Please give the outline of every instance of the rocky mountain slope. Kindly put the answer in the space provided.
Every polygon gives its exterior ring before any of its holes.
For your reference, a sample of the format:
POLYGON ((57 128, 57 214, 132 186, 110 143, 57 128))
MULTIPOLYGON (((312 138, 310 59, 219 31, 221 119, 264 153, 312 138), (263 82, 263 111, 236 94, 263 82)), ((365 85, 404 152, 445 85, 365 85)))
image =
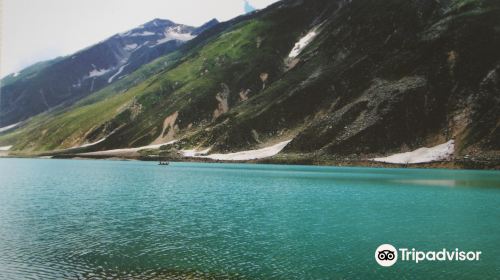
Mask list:
POLYGON ((68 105, 106 86, 136 70, 141 66, 159 57, 176 50, 179 46, 195 37, 203 31, 218 23, 215 19, 197 28, 175 23, 168 20, 155 19, 139 27, 123 33, 117 34, 101 42, 72 55, 37 64, 19 72, 9 75, 2 80, 0 91, 0 127, 13 124, 60 105, 68 105))
POLYGON ((78 153, 149 145, 154 149, 140 154, 160 154, 168 156, 190 149, 192 154, 224 154, 253 149, 257 150, 275 145, 281 147, 277 159, 297 159, 364 160, 449 143, 453 143, 450 159, 468 159, 498 162, 500 146, 499 124, 500 80, 500 2, 492 0, 386 0, 317 0, 311 1, 290 0, 279 2, 264 10, 212 27, 177 51, 143 67, 130 76, 148 74, 142 83, 127 77, 114 86, 107 87, 67 109, 38 116, 17 129, 0 135, 0 146, 12 145, 13 152, 40 152, 78 147, 78 153))

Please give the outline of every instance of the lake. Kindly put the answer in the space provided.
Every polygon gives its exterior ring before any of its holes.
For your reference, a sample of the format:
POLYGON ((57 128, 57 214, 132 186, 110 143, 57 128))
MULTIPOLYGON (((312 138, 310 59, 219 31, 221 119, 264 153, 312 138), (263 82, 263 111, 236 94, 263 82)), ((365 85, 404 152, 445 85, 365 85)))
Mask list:
POLYGON ((159 166, 153 162, 121 161, 25 159, 0 159, 0 279, 102 279, 394 279, 491 279, 500 277, 500 171, 462 171, 450 170, 351 168, 241 164, 173 163, 169 166, 159 166), (397 247, 424 250, 458 249, 483 252, 479 262, 398 262, 392 267, 380 267, 374 259, 375 249, 386 242, 397 247))

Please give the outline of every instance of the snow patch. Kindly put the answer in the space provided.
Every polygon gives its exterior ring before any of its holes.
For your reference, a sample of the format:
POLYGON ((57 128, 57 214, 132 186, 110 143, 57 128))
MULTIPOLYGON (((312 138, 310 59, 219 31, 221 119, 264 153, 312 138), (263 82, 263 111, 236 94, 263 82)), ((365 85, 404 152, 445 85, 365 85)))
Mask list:
POLYGON ((106 140, 108 138, 106 137, 103 138, 95 142, 86 144, 79 146, 73 148, 81 148, 93 146, 102 142, 106 140))
POLYGON ((184 157, 200 157, 206 155, 210 150, 210 148, 206 148, 208 149, 198 151, 198 150, 193 149, 191 150, 182 150, 181 153, 184 157))
POLYGON ((22 123, 18 122, 20 123, 16 123, 8 126, 2 127, 0 129, 0 133, 14 128, 20 125, 22 123))
POLYGON ((454 140, 451 140, 446 143, 429 148, 425 147, 409 152, 396 154, 386 157, 381 158, 377 158, 371 159, 374 161, 388 163, 405 164, 422 163, 436 161, 444 160, 448 158, 453 155, 454 151, 454 140))
POLYGON ((158 45, 169 41, 176 40, 184 42, 193 39, 195 36, 190 33, 182 33, 180 26, 176 26, 178 27, 170 27, 165 30, 164 34, 164 38, 157 41, 155 45, 158 45))
POLYGON ((294 47, 291 51, 288 56, 290 58, 294 58, 298 56, 305 48, 308 44, 310 44, 317 35, 316 29, 313 29, 307 34, 303 37, 296 43, 294 47))
POLYGON ((236 161, 241 161, 259 159, 271 157, 277 154, 282 151, 291 140, 287 140, 272 146, 260 149, 255 150, 251 150, 238 152, 225 154, 220 154, 202 155, 208 153, 209 150, 199 151, 192 154, 193 150, 189 150, 183 151, 184 156, 188 157, 207 158, 215 160, 236 161))
POLYGON ((115 77, 117 77, 124 69, 128 64, 124 64, 126 65, 121 66, 117 72, 112 76, 108 79, 108 83, 111 83, 115 77))
POLYGON ((148 31, 144 31, 141 33, 133 33, 127 36, 133 37, 146 36, 150 36, 155 35, 155 33, 148 31))
POLYGON ((133 44, 129 44, 125 45, 124 49, 128 51, 131 51, 137 48, 138 46, 138 44, 134 43, 133 44))
POLYGON ((14 146, 10 145, 12 146, 4 146, 0 147, 0 151, 8 151, 14 146))
POLYGON ((98 77, 103 75, 110 71, 112 69, 93 69, 93 70, 89 72, 88 77, 89 78, 98 77))
POLYGON ((183 41, 187 41, 193 39, 195 36, 190 33, 182 33, 179 28, 168 28, 164 34, 166 38, 174 39, 176 40, 183 41))
POLYGON ((133 148, 128 148, 99 151, 93 152, 83 153, 79 155, 98 156, 118 156, 123 154, 132 153, 139 152, 137 151, 148 149, 157 149, 165 145, 169 145, 173 144, 177 142, 177 140, 174 140, 169 142, 160 144, 151 145, 133 148))
POLYGON ((128 36, 133 32, 131 31, 125 31, 127 32, 123 32, 118 34, 120 37, 124 37, 128 36))
POLYGON ((17 72, 13 74, 13 77, 16 77, 20 75, 20 72, 17 72))
POLYGON ((74 88, 80 88, 82 86, 81 81, 82 80, 77 80, 79 81, 71 86, 74 88))

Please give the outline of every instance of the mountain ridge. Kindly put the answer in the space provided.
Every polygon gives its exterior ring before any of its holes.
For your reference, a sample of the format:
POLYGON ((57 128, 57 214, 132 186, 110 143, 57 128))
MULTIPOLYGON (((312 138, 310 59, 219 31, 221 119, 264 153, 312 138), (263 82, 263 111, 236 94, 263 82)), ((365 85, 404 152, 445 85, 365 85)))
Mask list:
POLYGON ((311 1, 289 0, 275 3, 268 8, 215 26, 155 63, 169 60, 169 66, 124 89, 124 95, 112 95, 43 121, 38 120, 25 128, 0 136, 0 145, 14 144, 13 151, 44 152, 90 144, 70 153, 101 151, 119 148, 140 147, 169 143, 160 149, 145 148, 133 156, 159 155, 177 159, 184 149, 220 154, 259 149, 288 141, 275 159, 282 161, 342 161, 349 160, 358 162, 453 142, 453 152, 446 160, 473 160, 499 162, 498 94, 500 86, 500 56, 495 50, 500 47, 500 4, 486 0, 462 1, 386 1, 382 3, 368 0, 348 1, 311 1), (70 128, 70 116, 77 113, 89 120, 84 126, 70 128), (91 119, 86 111, 103 112, 106 107, 106 118, 91 119), (53 139, 49 139, 39 131, 49 130, 53 139))
POLYGON ((22 70, 17 74, 12 74, 2 79, 0 95, 0 126, 5 126, 18 122, 59 105, 70 104, 128 74, 155 59, 176 50, 181 45, 218 23, 218 21, 213 19, 198 28, 175 23, 169 20, 155 19, 140 26, 125 32, 115 34, 100 42, 85 48, 73 54, 38 64, 36 75, 32 71, 33 65, 22 70))

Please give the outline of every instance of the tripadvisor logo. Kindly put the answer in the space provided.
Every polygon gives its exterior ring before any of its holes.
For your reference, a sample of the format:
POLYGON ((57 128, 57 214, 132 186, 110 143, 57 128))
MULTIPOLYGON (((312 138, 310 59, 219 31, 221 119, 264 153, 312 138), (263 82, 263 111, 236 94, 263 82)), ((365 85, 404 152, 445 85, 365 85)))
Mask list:
POLYGON ((397 262, 398 258, 398 253, 395 247, 389 244, 383 244, 378 247, 375 252, 375 258, 378 264, 382 266, 387 267, 394 265, 397 262))
POLYGON ((401 248, 397 249, 393 246, 389 244, 383 244, 378 247, 375 252, 375 259, 380 266, 389 267, 393 265, 398 261, 398 256, 401 262, 402 261, 418 263, 424 261, 479 261, 480 259, 481 251, 462 251, 457 248, 453 250, 444 249, 437 251, 420 251, 415 249, 401 248))

